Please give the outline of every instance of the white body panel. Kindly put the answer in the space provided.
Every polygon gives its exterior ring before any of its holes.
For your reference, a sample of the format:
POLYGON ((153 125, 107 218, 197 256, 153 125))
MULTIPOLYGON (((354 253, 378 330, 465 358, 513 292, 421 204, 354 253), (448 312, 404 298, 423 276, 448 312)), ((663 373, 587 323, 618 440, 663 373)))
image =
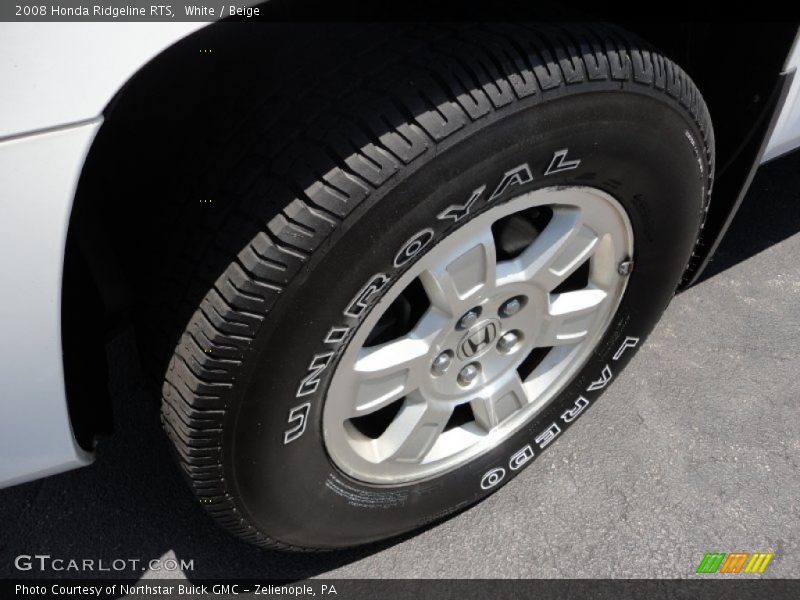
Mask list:
POLYGON ((94 118, 101 114, 115 93, 147 62, 177 40, 202 27, 206 23, 126 23, 122 22, 74 23, 4 23, 0 26, 0 138, 63 125, 94 118))
POLYGON ((86 464, 91 457, 78 447, 73 435, 66 405, 61 342, 61 283, 67 228, 78 175, 102 119, 98 118, 80 126, 7 141, 0 145, 0 253, 0 347, 4 348, 0 365, 0 486, 12 484, 86 464))
POLYGON ((784 72, 794 72, 794 77, 784 103, 762 159, 762 163, 800 147, 800 70, 800 31, 786 62, 784 72))
POLYGON ((168 46, 206 24, 202 23, 0 23, 0 228, 0 347, 4 348, 0 365, 0 488, 90 463, 92 456, 76 445, 66 405, 61 342, 61 286, 65 244, 73 198, 87 153, 102 122, 102 112, 115 93, 147 62, 168 46))

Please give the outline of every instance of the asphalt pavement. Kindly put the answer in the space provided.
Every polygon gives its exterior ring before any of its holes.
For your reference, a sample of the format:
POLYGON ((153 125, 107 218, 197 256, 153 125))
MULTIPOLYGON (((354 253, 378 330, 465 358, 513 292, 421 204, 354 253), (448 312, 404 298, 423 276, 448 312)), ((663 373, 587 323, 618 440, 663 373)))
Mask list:
MULTIPOLYGON (((16 571, 13 558, 21 554, 43 554, 70 559, 164 559, 193 560, 193 569, 177 574, 188 578, 425 577, 439 578, 510 577, 691 577, 705 552, 774 552, 764 577, 800 577, 800 152, 762 167, 713 264, 699 283, 676 297, 646 344, 589 414, 574 425, 535 464, 486 501, 437 526, 398 541, 347 552, 302 555, 263 551, 221 532, 194 501, 167 452, 166 441, 157 426, 157 407, 144 392, 129 333, 110 344, 111 382, 119 432, 99 445, 96 462, 90 467, 0 491, 0 577, 66 575, 16 571)), ((167 575, 159 570, 96 574, 153 578, 167 575)))

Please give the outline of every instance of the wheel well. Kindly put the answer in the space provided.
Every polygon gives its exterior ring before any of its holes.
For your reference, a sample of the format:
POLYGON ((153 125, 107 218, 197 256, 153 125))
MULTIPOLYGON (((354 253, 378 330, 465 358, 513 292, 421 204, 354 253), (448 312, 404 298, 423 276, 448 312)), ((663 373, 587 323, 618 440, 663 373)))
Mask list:
MULTIPOLYGON (((262 97, 292 104, 297 98, 282 97, 281 90, 297 78, 312 77, 315 64, 340 61, 347 73, 347 56, 359 47, 362 28, 392 26, 252 23, 216 23, 189 36, 155 58, 127 83, 105 110, 105 121, 86 161, 77 192, 68 235, 64 268, 63 343, 67 396, 76 437, 88 449, 95 434, 110 431, 111 420, 104 347, 109 335, 140 318, 148 299, 148 286, 168 255, 182 250, 171 246, 170 227, 183 213, 170 199, 188 192, 203 201, 204 172, 221 167, 214 152, 228 139, 244 112, 258 109, 262 97)), ((762 23, 713 25, 692 23, 616 22, 665 52, 688 72, 707 101, 716 133, 717 173, 714 196, 701 243, 685 280, 691 280, 730 214, 764 138, 778 77, 797 29, 796 24, 762 23)), ((436 27, 413 26, 419 39, 435 34, 436 27)), ((152 372, 163 372, 168 356, 146 357, 156 363, 152 372)), ((596 13, 590 20, 614 21, 596 13)))

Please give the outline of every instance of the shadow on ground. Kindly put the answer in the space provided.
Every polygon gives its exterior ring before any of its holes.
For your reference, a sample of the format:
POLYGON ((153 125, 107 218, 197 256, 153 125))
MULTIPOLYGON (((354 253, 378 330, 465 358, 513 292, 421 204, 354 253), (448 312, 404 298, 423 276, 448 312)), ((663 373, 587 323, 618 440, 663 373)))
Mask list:
POLYGON ((800 192, 800 151, 773 161, 760 168, 742 205, 712 260, 698 282, 705 281, 800 231, 800 202, 797 197, 800 192))

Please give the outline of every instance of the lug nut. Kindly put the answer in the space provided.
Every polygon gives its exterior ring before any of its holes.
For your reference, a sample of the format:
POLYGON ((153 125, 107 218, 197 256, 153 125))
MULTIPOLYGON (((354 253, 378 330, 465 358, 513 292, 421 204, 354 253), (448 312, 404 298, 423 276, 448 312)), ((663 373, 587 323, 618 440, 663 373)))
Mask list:
POLYGON ((626 276, 631 274, 633 270, 634 265, 633 260, 627 259, 620 262, 617 269, 618 273, 623 276, 626 276))
POLYGON ((458 376, 458 383, 464 387, 468 386, 477 378, 480 373, 480 365, 477 363, 471 363, 463 367, 458 376))
POLYGON ((519 312, 523 305, 521 297, 516 297, 506 301, 500 309, 500 316, 505 317, 509 317, 519 312))
POLYGON ((520 341, 520 334, 514 331, 506 333, 499 338, 497 346, 498 350, 502 353, 507 353, 511 352, 520 341))
POLYGON ((458 323, 458 329, 468 329, 476 323, 481 313, 481 308, 473 308, 466 313, 462 316, 458 323))
POLYGON ((451 351, 448 350, 441 353, 434 359, 432 363, 431 370, 434 375, 440 375, 444 374, 451 364, 453 355, 451 351))

